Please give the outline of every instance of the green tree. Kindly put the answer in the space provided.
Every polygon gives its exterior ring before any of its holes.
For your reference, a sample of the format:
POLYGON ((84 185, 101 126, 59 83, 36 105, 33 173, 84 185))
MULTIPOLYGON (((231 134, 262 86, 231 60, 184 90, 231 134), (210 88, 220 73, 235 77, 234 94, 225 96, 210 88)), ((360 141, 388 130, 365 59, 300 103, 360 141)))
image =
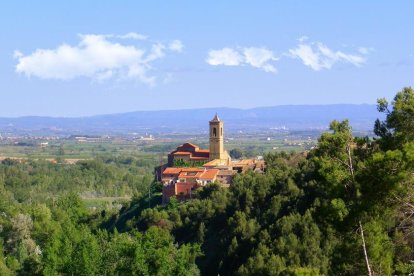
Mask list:
POLYGON ((229 153, 231 157, 231 158, 235 159, 239 159, 243 157, 243 151, 239 148, 235 148, 231 150, 230 149, 229 153))
POLYGON ((414 140, 414 90, 410 87, 405 87, 402 91, 398 92, 394 98, 390 107, 387 100, 383 98, 378 100, 378 110, 386 114, 386 121, 381 121, 378 119, 375 123, 374 131, 377 136, 381 137, 380 143, 384 149, 393 149, 406 143, 414 140))

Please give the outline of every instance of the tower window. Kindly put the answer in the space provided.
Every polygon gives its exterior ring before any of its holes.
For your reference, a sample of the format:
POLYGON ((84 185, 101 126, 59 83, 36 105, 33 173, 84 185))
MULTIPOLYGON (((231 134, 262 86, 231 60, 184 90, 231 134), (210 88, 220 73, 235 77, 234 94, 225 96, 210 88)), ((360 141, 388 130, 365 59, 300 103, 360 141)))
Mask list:
POLYGON ((216 137, 217 136, 216 129, 217 128, 213 128, 213 136, 216 137))

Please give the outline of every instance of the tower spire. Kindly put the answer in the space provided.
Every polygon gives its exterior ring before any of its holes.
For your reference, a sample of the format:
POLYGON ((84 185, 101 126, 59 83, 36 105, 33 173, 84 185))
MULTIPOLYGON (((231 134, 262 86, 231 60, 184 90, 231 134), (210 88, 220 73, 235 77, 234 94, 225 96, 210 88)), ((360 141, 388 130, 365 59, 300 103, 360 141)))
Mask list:
POLYGON ((219 159, 224 159, 224 151, 223 130, 223 125, 224 127, 223 121, 221 121, 216 113, 213 119, 209 122, 210 130, 210 160, 219 159))
POLYGON ((214 118, 209 122, 220 122, 221 121, 219 117, 218 116, 217 112, 216 111, 214 118))

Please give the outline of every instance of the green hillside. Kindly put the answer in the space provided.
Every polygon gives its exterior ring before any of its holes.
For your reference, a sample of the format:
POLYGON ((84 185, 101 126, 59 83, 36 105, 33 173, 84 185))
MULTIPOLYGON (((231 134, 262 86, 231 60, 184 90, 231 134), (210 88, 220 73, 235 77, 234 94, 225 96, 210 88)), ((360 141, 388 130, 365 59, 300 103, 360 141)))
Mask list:
POLYGON ((159 205, 160 184, 152 182, 151 174, 155 161, 141 162, 140 158, 99 158, 72 165, 33 160, 23 162, 7 159, 0 163, 0 275, 280 275, 408 275, 414 271, 414 89, 405 88, 389 103, 383 99, 378 100, 378 111, 386 115, 384 120, 375 122, 375 138, 355 137, 347 120, 331 122, 329 131, 320 136, 314 149, 304 153, 270 153, 266 155, 267 169, 265 173, 248 173, 237 176, 229 189, 213 184, 197 191, 193 200, 182 202, 172 199, 167 206, 159 205), (109 204, 88 204, 86 190, 92 192, 95 197, 116 198, 109 204))

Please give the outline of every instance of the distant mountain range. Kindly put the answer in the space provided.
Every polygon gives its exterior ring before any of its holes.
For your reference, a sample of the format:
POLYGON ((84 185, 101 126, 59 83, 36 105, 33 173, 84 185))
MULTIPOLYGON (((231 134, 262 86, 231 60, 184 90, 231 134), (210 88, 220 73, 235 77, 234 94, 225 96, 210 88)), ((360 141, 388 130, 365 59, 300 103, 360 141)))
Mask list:
POLYGON ((153 111, 141 111, 124 113, 71 118, 57 117, 43 117, 31 116, 15 118, 0 118, 0 132, 41 133, 54 133, 69 134, 78 133, 87 134, 142 133, 148 132, 155 133, 206 131, 208 122, 216 112, 225 123, 226 130, 231 132, 242 130, 251 132, 275 129, 304 130, 319 130, 326 129, 332 120, 338 120, 349 119, 354 130, 368 131, 373 129, 374 120, 382 117, 375 105, 363 104, 358 105, 350 104, 335 104, 333 105, 290 105, 254 108, 250 109, 218 108, 153 111))

